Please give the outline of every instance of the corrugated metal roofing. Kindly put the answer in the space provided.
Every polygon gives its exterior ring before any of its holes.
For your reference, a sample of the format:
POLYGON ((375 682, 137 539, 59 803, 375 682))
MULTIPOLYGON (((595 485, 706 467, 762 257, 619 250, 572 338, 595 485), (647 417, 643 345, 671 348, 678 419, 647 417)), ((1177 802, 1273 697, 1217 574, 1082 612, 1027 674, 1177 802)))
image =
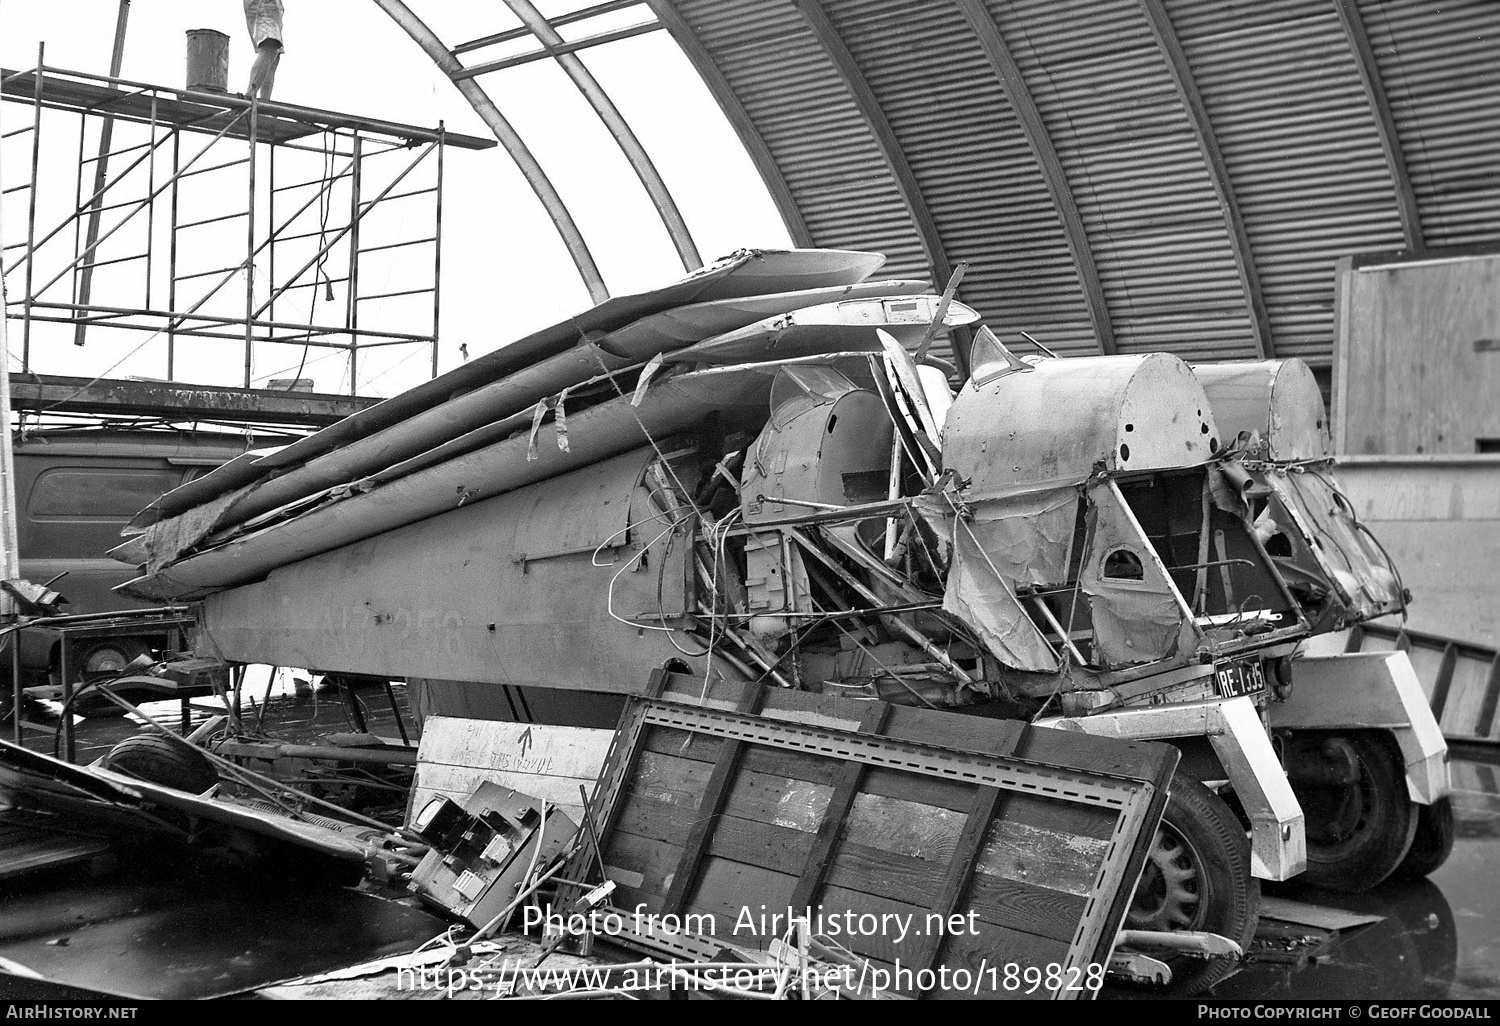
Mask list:
MULTIPOLYGON (((1252 299, 1263 304, 1268 352, 1327 365, 1331 359, 1334 260, 1345 254, 1400 251, 1405 245, 1395 166, 1385 153, 1377 99, 1363 81, 1356 36, 1362 28, 1394 124, 1396 153, 1415 194, 1421 240, 1430 248, 1500 242, 1500 3, 1441 3, 1413 0, 983 0, 1034 102, 1066 180, 1052 184, 1075 203, 1119 352, 1169 350, 1189 359, 1238 359, 1258 355, 1252 299), (1164 44, 1151 29, 1155 12, 1187 61, 1181 88, 1164 44), (1206 122, 1198 125, 1181 89, 1197 90, 1206 122)), ((1081 274, 1039 162, 959 0, 827 0, 822 4, 898 139, 949 263, 971 263, 960 293, 1003 337, 1024 328, 1065 352, 1096 350, 1081 274)), ((789 121, 807 127, 837 121, 868 141, 846 91, 827 77, 776 75, 769 69, 829 62, 798 24, 805 21, 792 0, 671 0, 747 100, 774 90, 775 122, 751 112, 759 131, 779 139, 789 121)), ((908 255, 922 251, 908 218, 854 201, 833 206, 814 190, 793 186, 793 196, 818 245, 871 244, 908 255)), ((823 169, 871 161, 867 147, 841 152, 846 136, 826 136, 803 155, 823 169)))
POLYGON ((1331 363, 1334 260, 1347 255, 1500 244, 1500 3, 1490 0, 791 0, 644 0, 682 46, 736 126, 799 242, 883 251, 892 275, 943 278, 961 261, 969 266, 959 294, 1005 339, 1027 330, 1060 352, 1167 350, 1193 360, 1299 355, 1317 366, 1331 363))

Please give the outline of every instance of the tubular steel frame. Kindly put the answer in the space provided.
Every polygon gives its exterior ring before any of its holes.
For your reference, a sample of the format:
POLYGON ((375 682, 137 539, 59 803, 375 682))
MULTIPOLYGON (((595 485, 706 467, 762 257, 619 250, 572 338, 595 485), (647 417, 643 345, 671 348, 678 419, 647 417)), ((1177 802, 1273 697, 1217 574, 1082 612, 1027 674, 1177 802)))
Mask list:
POLYGON ((165 377, 173 380, 182 337, 244 340, 243 388, 252 388, 254 347, 264 343, 341 350, 348 354, 349 395, 358 395, 358 353, 363 348, 426 345, 434 375, 438 357, 443 152, 451 142, 478 149, 490 141, 450 136, 443 127, 427 130, 223 94, 178 89, 47 67, 41 49, 34 70, 4 73, 2 102, 32 108, 31 124, 0 135, 0 140, 31 133, 30 179, 5 191, 29 190, 25 240, 7 244, 0 258, 5 275, 23 271, 24 285, 7 305, 21 322, 21 372, 31 371, 33 321, 73 324, 78 345, 92 324, 165 335, 165 377), (41 167, 41 139, 47 112, 66 112, 79 120, 77 167, 70 213, 44 233, 38 223, 38 196, 49 188, 41 167), (432 282, 375 294, 360 293, 359 259, 370 252, 430 246, 432 282), (244 256, 231 266, 182 274, 179 235, 243 217, 246 224, 244 256), (431 326, 426 330, 381 330, 361 325, 360 304, 378 299, 431 294, 431 326), (104 305, 80 288, 97 267, 144 261, 144 285, 137 305, 104 305), (432 215, 403 218, 417 227, 393 240, 361 247, 360 225, 377 206, 432 195, 432 215), (238 206, 220 199, 215 216, 183 221, 180 192, 186 179, 227 172, 238 180, 221 185, 222 196, 241 195, 238 206), (338 317, 322 317, 314 304, 305 319, 278 312, 290 292, 346 284, 346 298, 329 306, 338 317), (145 130, 145 141, 86 155, 88 127, 95 119, 145 130), (288 184, 277 171, 277 155, 287 150, 315 153, 324 159, 322 175, 288 184), (316 203, 332 211, 334 188, 349 179, 348 212, 310 232, 289 230, 316 203), (104 249, 113 235, 143 213, 147 228, 144 253, 114 253, 104 249), (289 275, 277 268, 280 245, 317 237, 317 253, 289 275), (213 298, 225 295, 236 275, 244 276, 243 315, 200 312, 213 298), (71 226, 74 243, 63 267, 42 284, 38 254, 49 258, 71 226), (83 178, 112 157, 121 168, 102 186, 86 190, 83 178), (166 248, 166 305, 154 302, 153 271, 166 248), (125 197, 120 183, 145 163, 146 194, 125 197), (207 135, 208 141, 191 154, 184 154, 184 138, 207 135), (289 214, 287 193, 310 192, 289 214), (123 211, 101 233, 96 221, 112 211, 123 211), (201 278, 213 281, 206 292, 191 284, 201 278), (348 236, 347 253, 333 251, 348 236), (330 258, 344 264, 329 273, 330 258))

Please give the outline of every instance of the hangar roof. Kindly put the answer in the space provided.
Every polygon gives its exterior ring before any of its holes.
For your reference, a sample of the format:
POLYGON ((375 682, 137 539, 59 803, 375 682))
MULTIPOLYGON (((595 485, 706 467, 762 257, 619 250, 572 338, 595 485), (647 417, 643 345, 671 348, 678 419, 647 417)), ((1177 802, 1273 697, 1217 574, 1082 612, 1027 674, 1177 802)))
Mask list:
MULTIPOLYGON (((545 20, 527 0, 505 0, 524 26, 540 47, 533 56, 462 65, 475 43, 425 46, 484 115, 478 77, 523 59, 554 59, 589 96, 581 50, 635 33, 666 30, 679 44, 731 120, 798 245, 881 250, 891 276, 930 276, 940 287, 961 262, 968 266, 958 293, 1004 339, 1026 329, 1059 353, 1169 351, 1191 361, 1297 356, 1326 367, 1332 355, 1335 259, 1351 254, 1495 246, 1500 238, 1500 3, 1420 0, 616 0, 545 20), (636 25, 564 41, 553 27, 633 9, 636 25)), ((631 160, 688 266, 697 256, 670 196, 607 96, 590 99, 631 160)), ((538 169, 531 177, 597 299, 603 290, 581 237, 538 169)), ((420 42, 411 11, 396 0, 376 0, 420 42)), ((485 117, 525 170, 527 159, 492 119, 485 117)))

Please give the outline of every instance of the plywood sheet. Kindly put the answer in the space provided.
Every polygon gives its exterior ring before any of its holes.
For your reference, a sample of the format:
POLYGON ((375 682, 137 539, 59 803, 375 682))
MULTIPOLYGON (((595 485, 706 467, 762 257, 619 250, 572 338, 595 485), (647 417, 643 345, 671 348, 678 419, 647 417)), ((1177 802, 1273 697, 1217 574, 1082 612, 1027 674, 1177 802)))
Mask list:
POLYGON ((438 794, 459 802, 470 795, 481 782, 488 780, 557 805, 575 822, 581 822, 582 804, 579 787, 593 788, 613 737, 613 730, 555 726, 433 716, 426 720, 421 738, 408 818, 438 794))

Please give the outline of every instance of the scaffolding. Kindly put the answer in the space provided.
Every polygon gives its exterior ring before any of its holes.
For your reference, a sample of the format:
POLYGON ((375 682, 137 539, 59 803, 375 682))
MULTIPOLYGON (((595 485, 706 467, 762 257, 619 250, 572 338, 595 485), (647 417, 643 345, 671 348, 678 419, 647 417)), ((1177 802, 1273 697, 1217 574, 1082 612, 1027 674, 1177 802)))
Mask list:
POLYGON ((312 391, 302 375, 313 349, 344 361, 337 393, 359 396, 362 354, 399 346, 403 363, 426 350, 428 372, 437 373, 441 288, 443 162, 447 146, 478 150, 496 145, 494 140, 226 94, 180 89, 46 67, 40 50, 35 69, 0 72, 0 107, 13 114, 0 128, 1 168, 29 168, 29 177, 0 184, 8 235, 0 252, 22 378, 34 371, 40 335, 50 329, 49 346, 67 335, 79 346, 107 331, 148 332, 101 379, 130 358, 146 359, 167 381, 190 380, 199 370, 183 367, 194 347, 214 345, 219 378, 207 384, 248 389, 289 370, 275 391, 312 391), (242 345, 235 380, 227 380, 225 343, 242 345), (25 238, 11 227, 25 202, 25 238), (257 362, 280 369, 257 377, 257 362))

